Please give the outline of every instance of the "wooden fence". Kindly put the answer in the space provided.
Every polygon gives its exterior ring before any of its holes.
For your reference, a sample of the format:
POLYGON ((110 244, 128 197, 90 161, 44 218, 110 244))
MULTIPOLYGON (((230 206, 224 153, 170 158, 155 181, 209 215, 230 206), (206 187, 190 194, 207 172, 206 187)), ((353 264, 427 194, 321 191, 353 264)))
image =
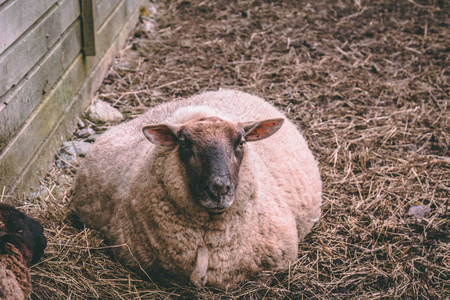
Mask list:
POLYGON ((0 194, 28 191, 37 186, 39 176, 43 175, 54 158, 56 150, 71 134, 78 118, 90 103, 91 97, 100 85, 105 74, 115 55, 138 20, 139 6, 145 0, 0 0, 0 194))

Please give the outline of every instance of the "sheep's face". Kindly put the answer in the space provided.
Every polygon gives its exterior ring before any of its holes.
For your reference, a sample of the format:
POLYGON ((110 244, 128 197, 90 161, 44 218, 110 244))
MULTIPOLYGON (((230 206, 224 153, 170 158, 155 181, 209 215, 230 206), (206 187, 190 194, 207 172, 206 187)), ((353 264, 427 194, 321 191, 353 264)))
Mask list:
POLYGON ((244 130, 238 126, 215 117, 197 120, 188 123, 181 127, 178 133, 178 151, 180 159, 184 166, 191 191, 195 199, 209 212, 214 214, 223 213, 226 209, 232 205, 239 177, 239 170, 244 154, 244 130))
POLYGON ((184 167, 190 189, 193 196, 210 214, 220 214, 225 212, 233 203, 239 180, 239 171, 244 155, 246 142, 259 140, 268 137, 277 131, 283 123, 283 119, 275 119, 258 122, 239 123, 235 124, 216 117, 209 117, 191 121, 179 126, 173 126, 164 124, 145 126, 143 130, 144 134, 152 143, 162 146, 177 146, 180 161, 184 167))
POLYGON ((11 206, 0 203, 0 253, 4 253, 5 245, 8 243, 14 245, 22 254, 28 266, 37 262, 42 256, 47 245, 47 241, 43 233, 43 228, 38 222, 27 216, 11 206))

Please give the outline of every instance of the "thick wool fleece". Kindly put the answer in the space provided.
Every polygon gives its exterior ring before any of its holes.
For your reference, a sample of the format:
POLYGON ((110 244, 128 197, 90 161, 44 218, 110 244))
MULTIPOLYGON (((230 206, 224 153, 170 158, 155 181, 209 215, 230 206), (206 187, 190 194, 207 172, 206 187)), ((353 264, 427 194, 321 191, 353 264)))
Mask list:
POLYGON ((31 291, 31 279, 28 268, 21 252, 14 246, 10 244, 6 244, 5 247, 6 254, 0 254, 0 300, 21 300, 27 298, 31 291))
POLYGON ((318 166, 304 139, 292 123, 287 120, 279 131, 271 137, 260 141, 247 143, 239 175, 240 177, 233 205, 223 215, 211 216, 193 199, 188 187, 184 170, 178 156, 177 146, 163 147, 151 144, 142 133, 142 127, 149 124, 168 123, 179 124, 188 120, 189 111, 197 111, 191 115, 197 119, 204 108, 204 116, 214 115, 236 122, 257 121, 283 117, 282 113, 260 98, 239 91, 227 91, 209 92, 157 106, 138 118, 110 129, 93 145, 78 173, 74 188, 74 208, 81 220, 91 227, 103 232, 110 244, 124 246, 115 248, 116 254, 124 264, 164 280, 170 278, 181 283, 191 282, 197 285, 208 285, 223 288, 230 287, 265 270, 278 270, 287 268, 296 258, 298 253, 298 243, 311 229, 320 216, 321 194, 321 183, 318 166), (195 107, 191 109, 181 108, 189 106, 195 107))

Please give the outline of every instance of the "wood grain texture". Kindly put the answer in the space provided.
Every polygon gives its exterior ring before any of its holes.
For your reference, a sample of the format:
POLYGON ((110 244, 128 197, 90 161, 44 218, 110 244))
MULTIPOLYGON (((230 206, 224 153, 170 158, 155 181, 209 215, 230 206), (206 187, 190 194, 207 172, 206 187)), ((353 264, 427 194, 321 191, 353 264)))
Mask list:
POLYGON ((79 21, 67 30, 67 31, 55 45, 47 53, 14 88, 9 91, 1 100, 5 105, 0 108, 0 140, 3 141, 0 146, 0 152, 9 139, 16 134, 25 121, 33 111, 46 96, 61 76, 62 73, 80 52, 81 48, 81 30, 79 21))
POLYGON ((59 4, 60 10, 61 28, 61 32, 63 32, 78 18, 79 18, 81 13, 80 2, 79 0, 62 0, 59 4))
POLYGON ((128 21, 127 11, 125 2, 121 2, 118 7, 114 9, 97 32, 96 37, 96 56, 86 56, 86 67, 88 72, 96 65, 104 54, 110 47, 119 34, 119 33, 128 21))
POLYGON ((0 53, 2 53, 38 20, 51 6, 55 4, 57 0, 36 0, 30 1, 10 0, 3 4, 2 9, 0 12, 0 28, 3 28, 0 32, 0 53))
POLYGON ((102 26, 102 25, 108 17, 119 4, 121 2, 127 2, 124 0, 97 0, 95 4, 96 5, 95 18, 95 26, 97 31, 99 29, 98 28, 102 26))
POLYGON ((84 55, 89 56, 96 56, 96 44, 95 21, 94 19, 95 15, 95 6, 92 0, 81 0, 81 5, 82 27, 83 49, 84 55))
POLYGON ((61 31, 59 10, 57 7, 53 7, 28 31, 10 47, 0 55, 0 74, 5 74, 8 76, 0 76, 0 95, 5 94, 12 86, 17 84, 30 69, 38 62, 60 37, 61 31))
POLYGON ((2 171, 0 174, 0 186, 6 185, 6 183, 12 179, 17 179, 36 152, 52 131, 65 110, 68 104, 78 90, 85 78, 84 65, 80 54, 77 60, 71 65, 66 73, 51 92, 32 114, 21 129, 19 133, 8 145, 0 157, 0 168, 2 171))
MULTIPOLYGON (((128 3, 124 1, 105 19, 105 23, 98 33, 101 41, 102 49, 101 54, 91 57, 83 57, 81 50, 81 21, 75 20, 61 36, 61 38, 55 45, 49 53, 60 53, 59 60, 60 75, 55 83, 50 86, 51 90, 45 90, 43 100, 25 121, 24 125, 18 129, 17 134, 5 145, 3 150, 0 154, 0 190, 5 189, 6 193, 19 193, 31 190, 39 184, 39 176, 43 175, 49 164, 53 161, 56 149, 70 136, 77 119, 90 103, 91 98, 102 82, 103 78, 114 58, 138 20, 138 4, 144 2, 141 0, 135 4, 135 9, 131 9, 128 3)), ((24 84, 38 73, 47 64, 45 59, 38 62, 43 65, 33 69, 35 73, 28 74, 27 79, 20 83, 24 84)), ((0 101, 0 113, 6 106, 3 97, 0 101)), ((59 2, 60 6, 67 5, 66 1, 73 0, 64 0, 59 2)), ((50 59, 53 55, 47 55, 46 59, 50 59)))

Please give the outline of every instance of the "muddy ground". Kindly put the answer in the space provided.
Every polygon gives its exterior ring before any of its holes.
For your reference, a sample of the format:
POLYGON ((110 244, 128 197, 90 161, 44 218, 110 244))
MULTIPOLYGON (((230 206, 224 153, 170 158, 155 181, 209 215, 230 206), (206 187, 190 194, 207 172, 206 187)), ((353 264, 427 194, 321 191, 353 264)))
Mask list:
MULTIPOLYGON (((192 287, 161 286, 122 267, 115 261, 100 235, 75 222, 69 208, 72 180, 77 168, 77 162, 66 168, 54 167, 43 181, 41 191, 24 199, 10 200, 43 222, 50 243, 43 260, 32 268, 34 291, 31 299, 182 299, 187 298, 210 299, 368 299, 393 298, 416 299, 448 299, 450 295, 450 224, 449 219, 450 173, 449 46, 450 28, 449 7, 445 1, 382 0, 296 1, 252 1, 156 1, 157 10, 142 9, 142 21, 116 59, 98 92, 97 97, 110 103, 130 119, 158 103, 208 90, 234 88, 261 96, 284 112, 302 131, 319 162, 323 181, 323 216, 312 232, 299 246, 299 258, 289 271, 269 275, 270 281, 251 280, 236 291, 198 290, 192 287), (408 214, 410 207, 425 205, 431 212, 422 217, 408 214)), ((106 130, 110 124, 96 124, 84 119, 86 126, 98 132, 106 130)))

